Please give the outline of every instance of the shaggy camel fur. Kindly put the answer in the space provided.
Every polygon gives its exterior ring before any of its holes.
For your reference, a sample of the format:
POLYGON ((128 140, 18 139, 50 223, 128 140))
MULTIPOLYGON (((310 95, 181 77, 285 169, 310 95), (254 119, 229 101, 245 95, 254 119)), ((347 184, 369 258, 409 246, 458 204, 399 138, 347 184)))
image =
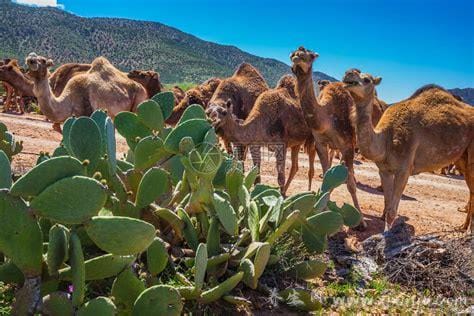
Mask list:
POLYGON ((69 80, 60 96, 57 97, 53 95, 48 80, 49 69, 53 64, 53 60, 31 53, 26 60, 32 78, 34 83, 34 93, 38 101, 41 110, 46 117, 55 123, 62 122, 72 115, 80 116, 83 115, 89 115, 95 110, 101 108, 106 109, 109 115, 113 118, 118 113, 122 111, 134 111, 136 106, 147 99, 147 95, 145 89, 141 85, 130 79, 124 74, 118 70, 106 59, 102 57, 97 58, 92 62, 90 70, 85 73, 79 74, 69 80))
POLYGON ((352 118, 362 154, 376 163, 379 169, 384 190, 385 204, 383 215, 386 230, 391 228, 396 218, 400 200, 410 175, 436 170, 454 161, 464 173, 470 193, 467 216, 461 229, 467 230, 472 223, 474 208, 474 108, 458 100, 449 92, 438 86, 431 85, 420 88, 410 98, 392 105, 385 112, 374 130, 372 121, 373 100, 375 96, 375 86, 380 83, 381 78, 375 78, 368 74, 353 71, 346 73, 344 80, 346 87, 356 101, 356 106, 353 112, 352 118))
MULTIPOLYGON (((323 145, 316 147, 320 158, 321 164, 325 173, 329 166, 329 157, 327 148, 337 149, 341 152, 343 160, 348 170, 347 188, 351 195, 355 207, 360 210, 356 192, 356 185, 353 162, 354 158, 355 138, 355 133, 350 121, 349 115, 354 105, 354 101, 348 91, 344 88, 342 83, 331 83, 325 86, 317 99, 315 95, 312 73, 312 65, 318 54, 301 47, 291 54, 292 70, 297 78, 297 89, 306 122, 311 129, 314 137, 316 141, 323 145)), ((360 225, 365 226, 365 221, 362 221, 360 225)))
POLYGON ((131 79, 141 84, 145 89, 147 93, 149 99, 158 93, 162 92, 163 88, 161 83, 159 74, 154 71, 132 70, 134 71, 129 72, 127 76, 131 79))
POLYGON ((217 78, 211 78, 199 85, 185 92, 185 96, 181 100, 177 106, 175 106, 171 115, 166 121, 167 124, 174 125, 178 122, 185 110, 191 105, 196 104, 200 105, 204 108, 207 108, 209 102, 221 81, 221 79, 217 78))
MULTIPOLYGON (((218 106, 225 108, 228 100, 230 99, 233 105, 232 109, 232 113, 239 119, 245 120, 254 106, 256 100, 260 94, 269 89, 268 85, 263 77, 257 69, 248 63, 242 63, 237 69, 231 77, 222 80, 211 99, 208 106, 218 106)), ((227 135, 221 130, 219 135, 222 139, 228 152, 232 152, 229 139, 229 135, 227 135)), ((237 159, 243 160, 246 152, 246 148, 236 143, 237 159)))
POLYGON ((230 141, 238 143, 245 146, 250 145, 254 162, 260 170, 260 154, 256 155, 252 148, 257 146, 260 153, 260 144, 270 145, 275 149, 278 183, 283 194, 285 194, 298 168, 298 157, 300 146, 306 145, 310 157, 309 188, 311 188, 311 182, 314 172, 313 165, 315 154, 313 138, 310 129, 306 126, 302 111, 295 93, 295 85, 291 83, 291 77, 283 77, 275 89, 271 89, 264 92, 258 97, 253 108, 243 123, 238 119, 233 110, 233 102, 230 98, 224 107, 220 105, 211 105, 206 112, 213 122, 217 132, 223 131, 230 141), (291 148, 292 165, 288 179, 285 184, 285 164, 287 148, 291 148))
POLYGON ((175 106, 177 106, 185 96, 185 91, 181 88, 178 86, 174 86, 171 90, 172 93, 174 94, 175 106))

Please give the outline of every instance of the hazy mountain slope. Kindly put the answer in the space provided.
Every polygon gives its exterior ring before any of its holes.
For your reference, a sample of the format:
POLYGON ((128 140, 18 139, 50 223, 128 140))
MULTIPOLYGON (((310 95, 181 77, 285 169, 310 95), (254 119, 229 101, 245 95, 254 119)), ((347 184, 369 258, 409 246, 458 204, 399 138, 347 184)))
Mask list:
POLYGON ((471 105, 474 105, 474 88, 457 88, 453 89, 449 89, 449 91, 456 95, 460 96, 464 101, 465 102, 471 105))

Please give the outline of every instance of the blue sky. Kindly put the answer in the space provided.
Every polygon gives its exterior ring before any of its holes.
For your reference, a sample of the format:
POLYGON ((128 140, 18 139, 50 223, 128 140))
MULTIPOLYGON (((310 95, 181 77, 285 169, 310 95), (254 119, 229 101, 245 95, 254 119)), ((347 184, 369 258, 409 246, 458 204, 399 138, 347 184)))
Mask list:
MULTIPOLYGON (((474 87, 474 0, 300 0, 294 1, 218 0, 156 0, 152 1, 136 0, 59 0, 66 10, 84 17, 106 16, 156 21, 169 25, 207 40, 223 44, 233 45, 256 55, 275 58, 289 64, 288 54, 301 44, 320 53, 320 57, 315 63, 314 68, 340 79, 346 69, 354 67, 384 78, 378 92, 389 103, 406 97, 423 84, 436 83, 446 87, 474 87)), ((57 6, 57 0, 18 0, 31 3, 40 2, 57 6)))

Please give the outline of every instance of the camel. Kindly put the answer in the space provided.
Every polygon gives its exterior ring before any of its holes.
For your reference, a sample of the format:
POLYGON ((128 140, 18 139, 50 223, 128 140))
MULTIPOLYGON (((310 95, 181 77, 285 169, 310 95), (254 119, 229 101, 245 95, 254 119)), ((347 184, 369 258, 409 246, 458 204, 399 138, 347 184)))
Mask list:
POLYGON ((185 96, 181 100, 177 106, 175 106, 171 115, 166 121, 167 124, 174 125, 178 122, 184 112, 186 108, 193 104, 197 104, 202 106, 203 108, 207 108, 209 102, 221 81, 221 79, 217 78, 212 78, 207 80, 201 84, 185 92, 185 96))
POLYGON ((160 80, 160 76, 157 72, 153 71, 133 70, 126 75, 131 79, 141 84, 145 89, 147 93, 149 100, 158 93, 162 92, 163 88, 160 80))
POLYGON ((311 188, 311 184, 314 173, 314 160, 315 156, 314 141, 310 130, 306 125, 301 108, 296 95, 295 84, 291 84, 292 76, 284 76, 275 89, 270 89, 260 94, 248 116, 243 122, 238 118, 233 109, 234 101, 229 98, 225 105, 210 105, 206 112, 211 119, 216 130, 227 135, 229 141, 235 142, 246 146, 250 145, 254 163, 260 170, 260 155, 254 155, 253 148, 257 147, 260 154, 260 144, 267 144, 273 147, 275 151, 278 182, 281 191, 284 196, 298 168, 298 156, 301 145, 307 146, 310 162, 310 167, 308 175, 309 181, 309 191, 311 188), (288 179, 285 184, 285 164, 287 148, 291 148, 291 158, 292 164, 288 179))
MULTIPOLYGON (((269 89, 268 85, 263 77, 257 69, 248 63, 241 63, 237 69, 231 77, 222 80, 211 99, 209 102, 209 107, 214 107, 218 106, 225 109, 228 100, 230 99, 233 105, 232 110, 233 113, 238 119, 245 120, 249 114, 260 94, 269 89)), ((229 139, 229 135, 224 134, 224 130, 220 130, 219 135, 221 137, 228 152, 232 152, 229 139)), ((243 160, 246 150, 246 148, 238 144, 234 144, 236 149, 238 159, 243 160)))
POLYGON ((20 98, 20 102, 19 106, 20 110, 20 114, 24 112, 24 106, 23 97, 29 97, 34 96, 33 91, 33 86, 32 82, 22 71, 19 65, 17 60, 12 59, 7 63, 0 66, 0 81, 5 82, 11 86, 16 96, 20 98))
POLYGON ((179 86, 175 85, 171 90, 172 94, 173 93, 175 101, 175 106, 177 106, 185 96, 185 91, 181 88, 179 86))
POLYGON ((331 83, 330 81, 325 79, 322 79, 317 81, 318 91, 321 92, 324 88, 326 86, 331 83))
POLYGON ((83 115, 89 115, 95 110, 101 108, 106 109, 109 115, 114 118, 116 114, 122 111, 135 111, 138 104, 146 100, 147 96, 146 90, 138 83, 130 79, 123 73, 116 69, 108 60, 103 57, 96 58, 92 63, 90 70, 84 73, 78 74, 68 81, 62 93, 58 97, 52 93, 48 78, 49 73, 49 69, 53 64, 53 60, 32 53, 25 59, 29 69, 29 74, 33 80, 34 86, 33 91, 38 101, 41 110, 45 116, 53 122, 57 124, 62 122, 72 115, 80 116, 83 115))
MULTIPOLYGON (((340 150, 344 162, 348 170, 347 188, 351 195, 355 207, 360 211, 360 207, 357 197, 353 163, 355 146, 355 133, 350 121, 349 115, 351 110, 354 106, 354 101, 348 91, 344 88, 343 83, 335 82, 326 85, 317 99, 315 95, 312 73, 313 74, 312 66, 314 61, 319 55, 302 47, 300 47, 290 55, 292 66, 292 72, 296 75, 297 81, 297 89, 306 122, 311 130, 316 142, 321 144, 316 147, 324 173, 327 171, 330 165, 328 152, 328 148, 340 150)), ((361 228, 365 227, 365 222, 363 219, 361 223, 361 228)))
POLYGON ((474 211, 474 108, 458 100, 450 93, 441 87, 433 85, 423 86, 407 99, 392 105, 384 112, 381 119, 374 129, 372 123, 372 111, 375 95, 375 86, 381 82, 381 78, 354 71, 348 71, 344 77, 346 88, 357 102, 351 117, 356 131, 360 149, 363 155, 369 159, 374 161, 378 167, 384 190, 385 205, 382 217, 385 221, 385 230, 390 230, 396 218, 400 200, 410 175, 436 170, 454 161, 459 168, 463 171, 470 193, 466 219, 461 228, 466 231, 470 226, 472 232, 472 219, 474 211))
POLYGON ((60 96, 68 81, 73 77, 79 74, 85 73, 91 68, 90 64, 71 63, 67 63, 60 66, 53 72, 49 78, 49 82, 53 93, 56 96, 60 96))

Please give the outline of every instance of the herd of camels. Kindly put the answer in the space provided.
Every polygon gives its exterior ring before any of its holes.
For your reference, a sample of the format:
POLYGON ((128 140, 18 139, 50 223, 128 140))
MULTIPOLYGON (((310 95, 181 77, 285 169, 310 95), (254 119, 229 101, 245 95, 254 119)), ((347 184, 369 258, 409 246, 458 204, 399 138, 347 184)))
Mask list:
MULTIPOLYGON (((353 162, 356 149, 366 158, 375 162, 379 170, 385 203, 382 217, 385 221, 385 229, 389 230, 395 221, 400 200, 410 175, 437 170, 453 162, 464 176, 469 189, 469 201, 466 207, 467 215, 462 230, 473 230, 474 202, 474 108, 439 86, 430 85, 420 88, 409 98, 388 106, 377 97, 376 87, 382 79, 353 68, 347 71, 341 82, 317 81, 317 94, 313 80, 313 64, 319 54, 301 47, 290 55, 292 75, 288 74, 281 78, 275 88, 270 88, 258 70, 248 63, 242 63, 230 78, 212 78, 185 92, 176 87, 171 90, 175 96, 175 108, 166 123, 173 125, 177 123, 182 113, 190 104, 200 104, 206 109, 206 113, 228 150, 233 143, 238 149, 238 158, 242 158, 248 146, 254 164, 260 169, 260 145, 279 146, 276 157, 278 183, 282 192, 286 192, 298 169, 298 156, 303 145, 309 158, 308 189, 314 175, 314 161, 317 153, 324 173, 330 168, 334 152, 338 151, 349 172, 347 187, 356 208, 360 210, 357 196, 353 162), (285 177, 285 160, 287 149, 291 151, 291 165, 288 177, 285 177)), ((104 57, 97 58, 90 64, 65 63, 50 74, 53 60, 31 53, 26 59, 27 71, 22 71, 15 60, 5 60, 0 67, 0 80, 7 84, 8 91, 15 91, 18 95, 35 97, 42 112, 53 124, 54 129, 60 131, 60 124, 71 116, 90 115, 95 109, 104 108, 112 118, 121 111, 135 111, 138 105, 163 90, 158 73, 151 71, 120 72, 104 57)))

